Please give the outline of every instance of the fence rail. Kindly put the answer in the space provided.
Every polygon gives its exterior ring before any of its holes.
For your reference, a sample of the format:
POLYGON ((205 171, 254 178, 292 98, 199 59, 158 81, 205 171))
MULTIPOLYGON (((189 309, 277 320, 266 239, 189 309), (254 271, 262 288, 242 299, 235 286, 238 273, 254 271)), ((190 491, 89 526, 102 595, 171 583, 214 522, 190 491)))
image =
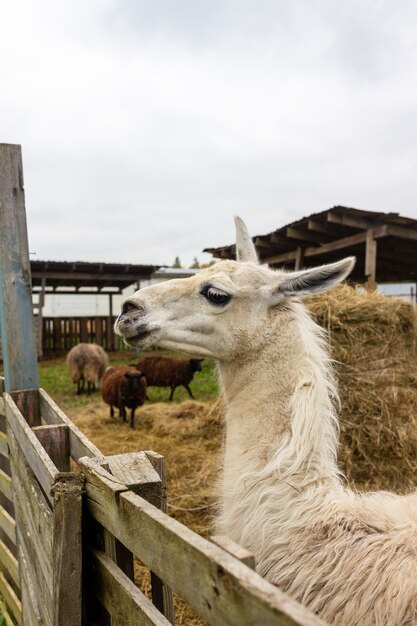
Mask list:
POLYGON ((54 626, 81 625, 84 612, 84 624, 124 626, 143 624, 165 626, 174 622, 172 591, 178 594, 209 624, 224 626, 261 624, 265 626, 295 625, 318 626, 322 621, 251 570, 253 559, 244 549, 221 537, 214 538, 215 543, 203 538, 167 515, 163 458, 156 453, 144 452, 106 457, 93 445, 57 406, 44 390, 4 394, 0 404, 0 420, 7 421, 8 434, 1 437, 0 454, 9 458, 11 472, 5 471, 0 483, 1 498, 14 498, 13 515, 4 510, 0 516, 0 528, 7 541, 0 539, 0 592, 17 624, 54 626), (134 560, 135 556, 151 571, 152 601, 134 583, 134 560), (30 427, 21 411, 34 401, 25 395, 37 395, 41 424, 30 427), (82 600, 81 577, 82 563, 83 567, 84 605, 82 600))
POLYGON ((65 352, 75 345, 81 342, 93 342, 99 344, 107 351, 129 349, 123 342, 121 338, 114 335, 113 328, 116 317, 106 316, 93 316, 89 317, 42 317, 42 337, 41 341, 43 354, 54 352, 65 352))

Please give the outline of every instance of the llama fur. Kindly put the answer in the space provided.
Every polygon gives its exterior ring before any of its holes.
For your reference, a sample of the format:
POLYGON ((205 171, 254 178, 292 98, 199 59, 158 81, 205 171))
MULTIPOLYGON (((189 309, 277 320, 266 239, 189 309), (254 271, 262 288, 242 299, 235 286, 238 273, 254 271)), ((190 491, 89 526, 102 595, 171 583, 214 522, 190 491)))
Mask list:
POLYGON ((217 529, 255 554, 258 572, 329 623, 339 626, 409 626, 417 624, 417 498, 415 494, 400 496, 388 492, 358 493, 346 488, 337 465, 338 399, 326 337, 302 303, 302 298, 328 289, 345 278, 353 268, 353 258, 296 273, 270 269, 257 263, 255 248, 242 221, 237 217, 237 261, 223 261, 190 278, 170 281, 142 289, 126 300, 115 326, 115 331, 133 346, 144 348, 152 345, 215 358, 224 401, 226 430, 217 529), (213 291, 228 296, 222 305, 212 303, 213 291))
POLYGON ((102 347, 96 344, 80 343, 72 348, 68 353, 66 361, 69 375, 74 385, 77 384, 77 394, 80 394, 85 389, 85 383, 87 383, 87 389, 88 393, 99 387, 104 373, 108 365, 108 356, 102 347))
POLYGON ((128 366, 118 366, 116 367, 109 367, 105 372, 103 379, 101 390, 103 401, 110 405, 110 416, 114 417, 114 407, 118 407, 120 416, 126 422, 126 408, 131 408, 130 427, 134 428, 134 418, 135 412, 138 407, 143 405, 146 399, 146 392, 147 388, 146 381, 144 374, 128 366))
POLYGON ((138 370, 144 373, 146 377, 147 386, 171 387, 170 401, 172 400, 176 387, 180 386, 184 386, 191 398, 195 399, 189 386, 193 378, 196 371, 201 371, 201 359, 191 359, 187 360, 165 356, 145 356, 140 359, 136 366, 138 370))

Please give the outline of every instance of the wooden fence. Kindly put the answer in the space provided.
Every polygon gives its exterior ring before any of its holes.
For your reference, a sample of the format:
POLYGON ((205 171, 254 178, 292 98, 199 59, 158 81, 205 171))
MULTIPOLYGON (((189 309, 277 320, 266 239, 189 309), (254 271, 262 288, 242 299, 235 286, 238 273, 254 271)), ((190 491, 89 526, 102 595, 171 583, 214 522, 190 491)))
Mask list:
POLYGON ((208 624, 236 626, 320 625, 320 620, 251 570, 252 559, 242 548, 223 538, 215 538, 215 543, 204 539, 166 514, 165 470, 162 456, 152 452, 142 452, 106 457, 85 437, 44 391, 40 389, 4 394, 0 404, 0 453, 3 463, 0 473, 0 488, 2 503, 0 510, 0 591, 16 624, 55 626, 107 625, 132 626, 145 624, 162 626, 174 623, 172 591, 183 597, 208 624), (134 582, 134 556, 151 571, 152 599, 146 597, 134 582), (41 425, 30 426, 25 417, 32 415, 38 410, 41 425))
POLYGON ((116 317, 104 316, 95 316, 93 317, 46 317, 42 318, 42 353, 47 354, 53 352, 66 352, 75 345, 81 342, 89 343, 92 342, 102 346, 106 351, 132 349, 127 347, 121 338, 116 336, 113 331, 113 327, 116 317))

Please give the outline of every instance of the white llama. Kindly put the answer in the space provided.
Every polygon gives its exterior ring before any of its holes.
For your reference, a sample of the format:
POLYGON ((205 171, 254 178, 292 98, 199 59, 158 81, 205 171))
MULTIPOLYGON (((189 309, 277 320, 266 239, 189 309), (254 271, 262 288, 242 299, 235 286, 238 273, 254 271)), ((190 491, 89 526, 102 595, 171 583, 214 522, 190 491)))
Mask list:
POLYGON ((336 463, 338 421, 333 402, 337 396, 324 335, 301 302, 302 297, 323 291, 342 281, 351 271, 355 259, 348 258, 336 263, 298 272, 275 271, 259 264, 254 247, 244 224, 237 218, 237 261, 222 261, 190 278, 170 281, 142 289, 125 301, 114 329, 130 344, 144 348, 153 345, 216 359, 225 405, 226 436, 218 530, 256 554, 258 572, 332 624, 347 626, 388 626, 417 624, 417 496, 399 496, 385 492, 357 494, 344 487, 336 463))

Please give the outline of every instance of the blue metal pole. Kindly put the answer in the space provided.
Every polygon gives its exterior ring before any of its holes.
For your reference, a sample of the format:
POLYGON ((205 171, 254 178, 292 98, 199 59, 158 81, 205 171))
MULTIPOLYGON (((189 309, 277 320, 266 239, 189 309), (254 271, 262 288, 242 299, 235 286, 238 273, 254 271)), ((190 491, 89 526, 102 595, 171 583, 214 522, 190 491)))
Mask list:
POLYGON ((28 244, 23 179, 23 171, 21 149, 19 145, 0 144, 0 324, 5 380, 5 391, 10 392, 20 390, 37 389, 39 386, 36 345, 34 328, 30 266, 28 244))

